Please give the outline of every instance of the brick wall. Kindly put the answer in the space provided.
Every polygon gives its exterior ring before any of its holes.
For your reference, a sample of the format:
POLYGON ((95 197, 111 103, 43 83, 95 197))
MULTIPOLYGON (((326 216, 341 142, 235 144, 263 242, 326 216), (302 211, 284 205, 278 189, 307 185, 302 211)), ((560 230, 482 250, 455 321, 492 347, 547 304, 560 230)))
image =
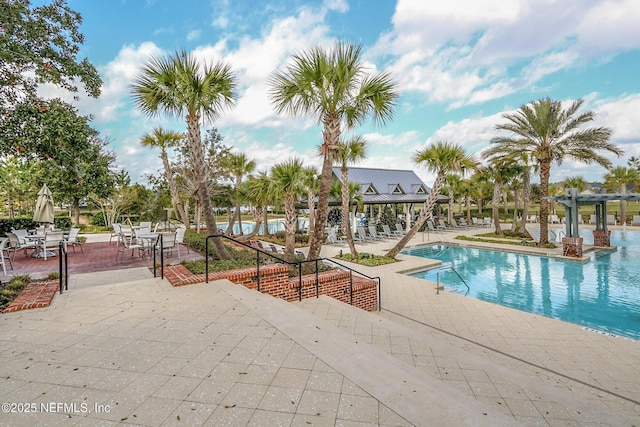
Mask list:
MULTIPOLYGON (((341 270, 332 270, 318 274, 318 294, 332 297, 346 303, 350 303, 359 308, 369 311, 377 310, 378 305, 377 282, 353 274, 353 297, 351 297, 350 272, 341 270)), ((287 301, 295 301, 299 299, 299 277, 288 277, 288 266, 281 264, 260 265, 260 291, 287 301)), ((209 273, 209 280, 227 279, 234 283, 243 285, 250 289, 257 290, 258 284, 255 266, 243 269, 209 273)), ((205 274, 193 275, 182 265, 165 267, 165 277, 175 286, 205 282, 205 274)), ((302 275, 302 298, 316 297, 316 274, 302 275)))

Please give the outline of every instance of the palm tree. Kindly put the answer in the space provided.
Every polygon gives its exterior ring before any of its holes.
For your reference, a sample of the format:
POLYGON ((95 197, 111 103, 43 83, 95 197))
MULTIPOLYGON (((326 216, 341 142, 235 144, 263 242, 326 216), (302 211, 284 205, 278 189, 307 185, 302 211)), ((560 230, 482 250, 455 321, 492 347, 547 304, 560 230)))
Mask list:
MULTIPOLYGON (((624 194, 627 194, 627 185, 632 184, 637 184, 640 180, 640 174, 636 169, 625 167, 616 167, 612 169, 604 176, 605 180, 605 187, 610 190, 624 194)), ((626 223, 626 200, 620 200, 620 215, 622 224, 626 223)))
POLYGON ((548 199, 549 181, 551 166, 554 161, 560 165, 565 158, 581 161, 588 164, 595 163, 610 168, 611 162, 597 151, 605 151, 620 156, 623 151, 610 142, 611 130, 605 127, 583 129, 579 127, 594 120, 594 113, 590 111, 582 113, 577 113, 584 101, 580 99, 563 109, 560 101, 554 101, 547 97, 522 106, 517 112, 502 115, 509 122, 497 125, 496 129, 512 132, 513 136, 499 136, 490 140, 494 145, 487 150, 487 156, 512 154, 517 152, 526 153, 539 165, 540 183, 540 244, 548 244, 548 199))
POLYGON ((576 188, 579 194, 583 192, 587 189, 588 185, 587 181, 581 176, 574 176, 565 178, 564 183, 564 188, 576 188))
MULTIPOLYGON (((133 97, 136 105, 140 110, 150 116, 157 116, 162 112, 173 117, 184 117, 187 125, 187 138, 195 178, 198 188, 197 194, 204 212, 208 233, 216 233, 218 229, 212 209, 207 182, 208 173, 202 144, 200 124, 201 120, 214 121, 222 109, 232 105, 236 84, 229 66, 221 62, 211 65, 201 65, 194 56, 182 51, 166 57, 152 57, 144 66, 142 72, 135 77, 132 86, 133 97)), ((220 239, 213 239, 215 251, 219 259, 232 259, 220 239)))
POLYGON ((284 200, 285 216, 285 259, 290 261, 294 259, 295 243, 295 235, 297 220, 297 215, 295 207, 295 203, 300 195, 307 191, 302 184, 304 170, 303 165, 301 160, 294 158, 275 165, 271 168, 271 174, 275 184, 273 188, 278 192, 284 200))
POLYGON ((475 169, 477 164, 476 160, 472 156, 465 154, 464 150, 461 145, 439 141, 434 144, 420 150, 414 155, 413 159, 415 163, 425 165, 429 171, 436 173, 436 179, 427 199, 416 221, 409 231, 403 237, 386 255, 393 258, 400 252, 423 225, 426 220, 432 218, 432 211, 437 201, 440 191, 444 184, 446 175, 450 173, 464 173, 466 170, 475 169))
POLYGON ((496 234, 500 236, 505 235, 500 226, 499 207, 503 189, 508 182, 514 177, 517 172, 516 165, 512 163, 507 159, 503 158, 494 158, 490 160, 490 163, 484 169, 487 174, 492 178, 493 182, 492 215, 496 234))
POLYGON ((231 153, 225 157, 223 167, 234 177, 235 181, 236 194, 235 195, 235 214, 232 220, 230 222, 226 234, 231 234, 235 219, 237 219, 239 224, 239 234, 243 235, 241 215, 241 206, 242 198, 238 196, 242 184, 242 180, 245 175, 249 175, 255 170, 255 161, 248 158, 245 153, 231 153))
POLYGON ((145 147, 160 148, 161 152, 160 158, 161 158, 165 172, 165 177, 167 181, 171 197, 172 207, 187 228, 190 222, 182 204, 180 200, 177 184, 173 176, 173 171, 168 158, 167 148, 171 148, 177 146, 182 140, 183 134, 176 132, 163 130, 161 127, 156 127, 149 133, 142 137, 140 144, 145 147))
POLYGON ((323 126, 323 141, 322 145, 323 159, 316 215, 315 228, 310 237, 309 259, 319 258, 328 211, 329 189, 332 178, 333 155, 338 148, 338 142, 343 129, 350 129, 362 123, 370 116, 376 124, 384 124, 392 118, 394 105, 398 96, 395 84, 388 73, 367 75, 360 57, 362 48, 351 43, 338 42, 334 48, 326 50, 317 46, 308 51, 294 55, 286 72, 277 72, 270 80, 272 101, 278 113, 288 113, 295 116, 302 115, 313 115, 323 126))
POLYGON ((356 260, 358 256, 357 250, 353 241, 353 236, 351 230, 351 221, 349 197, 348 164, 356 163, 366 157, 367 143, 361 135, 357 135, 347 140, 340 140, 338 144, 339 147, 334 158, 334 163, 340 165, 341 171, 341 175, 342 227, 352 255, 352 259, 356 260))
POLYGON ((448 203, 448 221, 451 225, 453 218, 453 207, 456 197, 459 193, 461 188, 461 177, 457 175, 450 174, 445 177, 445 181, 444 186, 447 192, 449 200, 448 203))

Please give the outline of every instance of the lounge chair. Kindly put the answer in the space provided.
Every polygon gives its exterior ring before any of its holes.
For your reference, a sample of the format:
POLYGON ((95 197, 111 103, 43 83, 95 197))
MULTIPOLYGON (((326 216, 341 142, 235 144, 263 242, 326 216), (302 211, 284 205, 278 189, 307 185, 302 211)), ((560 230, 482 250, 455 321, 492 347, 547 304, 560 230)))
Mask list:
POLYGON ((438 226, 437 224, 436 228, 439 228, 443 230, 446 230, 450 227, 447 227, 447 226, 442 218, 439 218, 438 221, 438 226))
POLYGON ((369 225, 368 227, 370 236, 374 238, 374 240, 384 240, 384 236, 381 235, 377 233, 377 230, 375 225, 369 225))
POLYGON ((361 241, 364 241, 375 240, 373 237, 368 235, 365 230, 364 226, 358 226, 357 229, 357 234, 361 241))
POLYGON ((455 219, 456 218, 452 218, 451 223, 451 227, 456 228, 464 228, 463 226, 458 224, 455 219))
POLYGON ((332 228, 328 230, 327 242, 328 241, 331 245, 336 245, 340 244, 342 247, 346 243, 345 239, 338 238, 334 229, 332 228))
POLYGON ((640 226, 640 215, 634 215, 632 219, 631 225, 634 226, 640 226))
POLYGON ((526 222, 531 223, 536 223, 537 221, 537 216, 535 215, 527 215, 527 217, 526 222))
POLYGON ((396 231, 400 236, 404 236, 406 233, 406 232, 402 227, 400 223, 396 223, 396 231))
POLYGON ((607 225, 616 225, 617 223, 614 215, 607 215, 607 225))
POLYGON ((396 231, 391 231, 391 230, 388 224, 383 224, 382 226, 384 231, 383 234, 388 237, 391 238, 402 237, 402 234, 396 231))
POLYGON ((427 220, 427 226, 429 231, 435 233, 439 233, 443 231, 441 228, 436 228, 431 220, 427 220))

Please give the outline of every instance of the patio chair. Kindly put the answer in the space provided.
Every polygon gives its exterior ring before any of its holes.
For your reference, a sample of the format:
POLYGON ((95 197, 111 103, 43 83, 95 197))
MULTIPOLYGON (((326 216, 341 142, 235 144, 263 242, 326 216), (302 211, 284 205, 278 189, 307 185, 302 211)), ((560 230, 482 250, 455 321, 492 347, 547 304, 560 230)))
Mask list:
POLYGON ((640 215, 633 215, 632 221, 631 225, 634 226, 640 226, 640 215))
POLYGON ((8 260, 11 268, 11 270, 13 270, 13 266, 12 261, 10 255, 6 250, 9 240, 8 238, 1 238, 0 241, 0 262, 2 265, 4 275, 6 275, 7 274, 6 269, 6 261, 4 260, 8 260), (7 252, 6 254, 4 253, 7 252))
POLYGON ((176 239, 178 254, 180 258, 180 256, 179 251, 180 253, 180 245, 185 245, 186 249, 189 254, 189 246, 184 243, 184 237, 186 232, 186 228, 181 226, 176 229, 176 239))
POLYGON ((441 228, 436 228, 431 220, 427 220, 427 226, 429 231, 435 233, 439 233, 443 231, 441 228))
POLYGON ((139 224, 139 228, 148 228, 150 230, 152 227, 152 222, 148 221, 149 222, 140 222, 139 224))
POLYGON ((342 247, 346 243, 346 239, 338 238, 334 229, 329 229, 328 232, 327 240, 330 244, 335 245, 340 244, 342 247))
POLYGON ((384 224, 382 225, 383 229, 383 235, 388 236, 386 237, 392 238, 401 237, 401 233, 400 235, 397 231, 391 231, 391 230, 388 224, 384 224))
POLYGON ((460 223, 460 227, 467 228, 471 228, 472 226, 472 224, 469 224, 467 223, 465 218, 460 218, 459 223, 460 223))
POLYGON ((59 250, 59 245, 61 241, 64 241, 64 233, 61 231, 46 231, 39 250, 42 250, 42 255, 46 262, 49 252, 55 253, 54 252, 59 250))
POLYGON ((269 248, 271 251, 272 252, 276 254, 284 254, 285 252, 286 251, 282 248, 278 248, 273 244, 269 244, 269 248))
POLYGON ((133 234, 135 237, 135 242, 143 248, 141 251, 145 254, 150 254, 153 246, 157 237, 157 233, 152 235, 150 228, 138 228, 133 230, 133 234))
POLYGON ((123 244, 122 247, 117 246, 116 261, 117 261, 119 253, 122 253, 121 261, 123 260, 124 252, 130 249, 132 258, 135 250, 138 249, 140 255, 145 249, 145 247, 139 244, 134 242, 134 238, 132 235, 126 236, 123 234, 121 234, 120 238, 123 244))
POLYGON ((607 215, 607 225, 616 225, 617 223, 614 215, 607 215))
POLYGON ((373 237, 374 240, 384 240, 384 238, 382 235, 378 234, 377 229, 375 225, 369 225, 368 228, 370 236, 373 237))
POLYGON ((455 218, 452 218, 451 223, 451 227, 454 228, 462 228, 464 227, 460 225, 456 222, 455 218))
POLYGON ((407 233, 403 229, 400 223, 396 223, 396 233, 397 233, 401 236, 403 236, 407 233))
POLYGON ((370 236, 367 234, 365 229, 364 226, 358 226, 357 229, 357 233, 361 240, 363 241, 376 240, 371 236, 370 236))
POLYGON ((5 233, 9 241, 7 248, 9 254, 13 253, 12 261, 15 261, 15 253, 20 250, 23 250, 25 257, 28 256, 27 250, 30 249, 34 252, 36 248, 36 243, 32 241, 22 243, 14 231, 13 233, 5 233))
POLYGON ((435 227, 440 229, 442 229, 440 230, 446 231, 446 230, 451 227, 447 227, 447 226, 442 218, 438 218, 438 225, 435 227))
POLYGON ((76 246, 80 246, 81 252, 83 252, 82 245, 82 243, 78 241, 78 234, 80 230, 79 228, 71 228, 67 240, 66 240, 68 245, 72 245, 73 249, 74 253, 75 252, 75 248, 76 246))
POLYGON ((113 223, 112 226, 112 231, 110 237, 109 243, 111 244, 111 241, 113 237, 116 237, 117 239, 117 244, 118 246, 120 242, 119 238, 121 231, 121 224, 117 223, 113 223))
POLYGON ((166 253, 166 252, 173 253, 173 250, 176 249, 178 253, 178 259, 180 259, 179 249, 177 249, 176 234, 175 232, 162 232, 162 245, 161 250, 166 253))

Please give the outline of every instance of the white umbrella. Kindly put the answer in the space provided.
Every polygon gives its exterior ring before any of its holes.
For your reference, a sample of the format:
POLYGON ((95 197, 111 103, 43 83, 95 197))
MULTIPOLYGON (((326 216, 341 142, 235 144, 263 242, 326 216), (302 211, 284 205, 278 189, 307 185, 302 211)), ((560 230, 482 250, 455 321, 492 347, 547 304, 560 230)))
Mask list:
POLYGON ((51 192, 45 183, 38 193, 38 196, 34 213, 33 221, 41 223, 54 223, 54 203, 51 192))

